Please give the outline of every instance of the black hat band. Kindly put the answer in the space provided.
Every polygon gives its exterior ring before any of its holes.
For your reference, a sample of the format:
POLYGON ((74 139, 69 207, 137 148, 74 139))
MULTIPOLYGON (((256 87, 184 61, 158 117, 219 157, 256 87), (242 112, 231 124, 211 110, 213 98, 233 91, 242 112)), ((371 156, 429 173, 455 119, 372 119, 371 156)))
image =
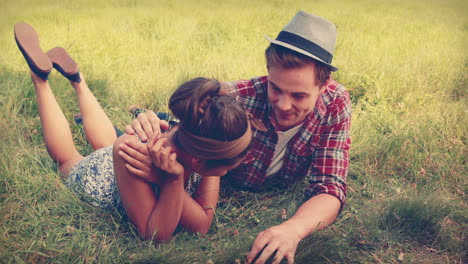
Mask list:
POLYGON ((310 41, 295 34, 285 31, 281 31, 278 35, 276 39, 277 40, 291 45, 301 49, 315 56, 325 62, 329 64, 332 62, 333 55, 313 42, 310 41))

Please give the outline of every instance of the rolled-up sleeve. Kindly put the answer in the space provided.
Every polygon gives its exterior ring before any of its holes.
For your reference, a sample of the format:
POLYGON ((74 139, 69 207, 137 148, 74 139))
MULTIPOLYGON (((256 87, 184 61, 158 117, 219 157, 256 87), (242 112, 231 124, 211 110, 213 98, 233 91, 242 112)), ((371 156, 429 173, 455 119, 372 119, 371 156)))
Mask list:
POLYGON ((344 93, 341 97, 335 100, 329 115, 325 118, 327 125, 323 127, 319 142, 315 150, 311 168, 309 170, 309 185, 305 192, 305 197, 308 199, 313 196, 324 193, 332 195, 338 198, 341 203, 341 209, 344 205, 346 200, 346 191, 347 187, 346 183, 349 161, 349 151, 351 143, 350 131, 351 125, 351 104, 348 93, 344 93))

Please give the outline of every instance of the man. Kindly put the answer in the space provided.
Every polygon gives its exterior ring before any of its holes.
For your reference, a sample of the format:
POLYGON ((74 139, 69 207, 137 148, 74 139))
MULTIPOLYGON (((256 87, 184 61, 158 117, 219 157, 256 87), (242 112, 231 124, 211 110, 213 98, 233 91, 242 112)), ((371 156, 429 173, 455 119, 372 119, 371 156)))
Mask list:
MULTIPOLYGON (((255 189, 272 182, 288 185, 306 178, 310 184, 305 191, 306 200, 290 219, 280 224, 269 228, 258 234, 247 257, 247 263, 262 264, 274 253, 274 263, 278 263, 284 258, 293 263, 297 246, 299 242, 313 232, 333 223, 345 202, 346 190, 346 180, 349 158, 348 153, 350 146, 351 102, 348 94, 341 85, 331 79, 330 73, 339 69, 331 65, 336 41, 336 28, 332 23, 320 17, 301 11, 283 28, 276 39, 267 38, 271 43, 265 52, 268 75, 247 80, 224 83, 224 89, 235 95, 253 117, 263 123, 265 130, 256 125, 251 151, 240 165, 226 176, 239 186, 249 189, 255 189)), ((143 131, 158 131, 159 121, 151 111, 147 115, 139 115, 139 120, 133 123, 133 129, 143 140, 147 137, 143 131)), ((126 130, 133 133, 132 128, 126 130)))

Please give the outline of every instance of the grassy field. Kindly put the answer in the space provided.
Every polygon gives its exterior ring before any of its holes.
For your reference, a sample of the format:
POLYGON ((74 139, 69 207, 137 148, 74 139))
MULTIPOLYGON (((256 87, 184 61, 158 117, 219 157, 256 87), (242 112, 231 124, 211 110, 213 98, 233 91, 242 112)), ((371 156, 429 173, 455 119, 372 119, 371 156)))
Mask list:
MULTIPOLYGON (((178 84, 193 77, 204 76, 227 80, 245 79, 266 73, 263 52, 268 44, 263 35, 274 37, 300 8, 334 21, 338 29, 338 40, 334 63, 340 70, 333 76, 351 91, 354 106, 347 205, 333 226, 311 236, 299 245, 296 261, 302 263, 467 263, 467 160, 468 110, 467 100, 468 54, 468 2, 452 0, 407 1, 393 0, 306 1, 266 0, 191 1, 179 0, 168 1, 130 0, 105 1, 73 0, 50 1, 0 0, 0 117, 0 263, 235 263, 243 259, 257 233, 269 226, 280 223, 282 208, 290 217, 302 200, 303 183, 286 192, 277 190, 260 193, 241 192, 224 188, 216 218, 208 235, 201 237, 182 232, 166 245, 155 245, 141 240, 132 226, 118 214, 93 208, 65 187, 43 144, 35 97, 26 64, 14 42, 13 24, 22 21, 32 24, 40 35, 42 49, 64 46, 80 64, 88 83, 115 125, 121 128, 132 119, 126 108, 132 104, 164 111, 169 96, 178 84)), ((74 92, 65 79, 55 72, 50 76, 50 82, 71 125, 81 152, 85 154, 91 151, 79 126, 71 122, 78 108, 74 92)))

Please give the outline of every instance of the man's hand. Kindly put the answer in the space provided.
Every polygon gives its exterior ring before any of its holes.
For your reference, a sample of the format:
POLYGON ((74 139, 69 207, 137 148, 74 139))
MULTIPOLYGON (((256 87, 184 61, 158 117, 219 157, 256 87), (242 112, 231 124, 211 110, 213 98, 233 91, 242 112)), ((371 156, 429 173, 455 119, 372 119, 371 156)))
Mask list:
POLYGON ((252 248, 247 257, 246 261, 249 263, 262 264, 266 262, 272 254, 276 251, 276 254, 274 258, 273 264, 279 264, 283 258, 287 259, 289 264, 294 263, 294 258, 297 247, 302 237, 296 232, 294 228, 286 223, 271 227, 259 233, 253 244, 252 248), (253 262, 258 253, 259 255, 255 262, 253 262))
POLYGON ((333 223, 337 216, 341 205, 340 201, 337 197, 323 193, 312 197, 300 206, 296 212, 291 218, 279 225, 271 227, 260 233, 255 240, 251 250, 247 257, 247 264, 252 262, 260 251, 260 255, 254 264, 262 264, 277 250, 273 263, 277 264, 285 257, 290 264, 294 262, 295 253, 300 240, 304 238, 313 232, 317 231, 333 223))
POLYGON ((161 129, 166 130, 169 128, 168 122, 164 120, 160 120, 156 114, 153 111, 149 110, 139 114, 136 119, 133 120, 131 125, 126 127, 126 133, 132 135, 136 133, 142 142, 145 142, 155 134, 158 138, 161 132, 161 129))

